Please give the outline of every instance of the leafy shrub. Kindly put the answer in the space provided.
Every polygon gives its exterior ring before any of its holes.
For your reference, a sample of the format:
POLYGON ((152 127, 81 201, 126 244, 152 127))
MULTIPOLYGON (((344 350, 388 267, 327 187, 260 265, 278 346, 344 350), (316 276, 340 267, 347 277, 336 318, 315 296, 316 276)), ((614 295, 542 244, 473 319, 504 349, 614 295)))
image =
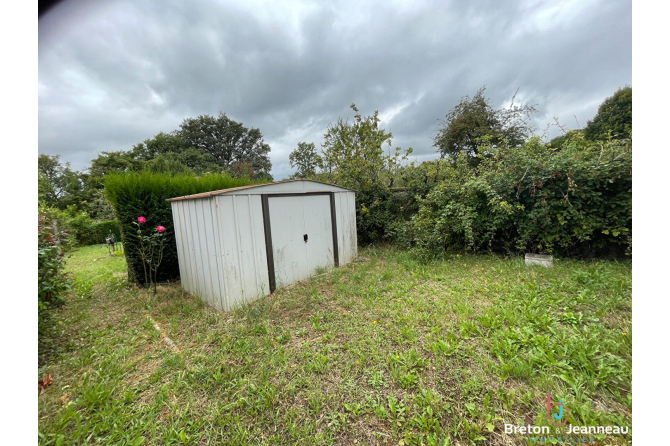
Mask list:
POLYGON ((403 150, 399 147, 391 148, 392 134, 379 127, 380 121, 377 110, 373 115, 363 117, 354 103, 350 107, 355 113, 353 123, 339 118, 336 124, 329 124, 327 132, 324 136, 323 155, 320 162, 323 166, 323 171, 314 177, 318 180, 356 190, 356 210, 358 241, 362 244, 377 242, 386 238, 386 228, 394 218, 396 209, 392 204, 392 191, 393 179, 401 164, 412 152, 411 148, 403 150))
POLYGON ((42 213, 47 214, 59 224, 68 234, 68 239, 60 246, 67 248, 77 246, 85 246, 105 243, 105 238, 109 235, 110 231, 114 234, 117 240, 120 240, 120 227, 117 220, 94 221, 86 212, 77 210, 73 205, 64 210, 49 208, 42 206, 42 213))
POLYGON ((58 324, 52 314, 52 309, 62 304, 64 296, 70 289, 73 281, 64 273, 63 248, 68 242, 68 236, 64 226, 57 221, 45 206, 41 206, 38 215, 38 363, 43 364, 47 356, 53 352, 56 329, 58 324))
POLYGON ((105 243, 105 239, 111 231, 119 241, 120 239, 120 228, 118 220, 109 220, 98 222, 92 220, 86 213, 82 211, 70 218, 64 221, 72 234, 74 243, 78 246, 84 246, 105 243))
POLYGON ((247 185, 257 183, 248 179, 238 179, 223 175, 185 176, 145 172, 141 173, 112 174, 105 181, 106 194, 114 209, 121 228, 121 234, 128 266, 129 281, 144 284, 144 272, 136 223, 139 216, 145 216, 147 228, 155 228, 159 225, 167 227, 165 245, 161 268, 156 279, 158 281, 167 281, 177 279, 179 275, 177 252, 172 219, 171 205, 166 199, 180 196, 247 185))
POLYGON ((630 241, 632 221, 632 153, 628 140, 610 141, 602 145, 579 140, 571 141, 560 150, 555 150, 535 138, 522 147, 501 149, 487 147, 479 153, 480 163, 475 167, 470 166, 464 154, 449 170, 448 178, 443 181, 420 202, 419 212, 404 229, 411 244, 435 254, 450 248, 493 251, 550 253, 580 256, 623 255, 630 241))
POLYGON ((63 272, 64 265, 62 245, 67 243, 67 233, 61 228, 59 228, 56 220, 42 214, 38 214, 38 307, 40 311, 62 303, 64 293, 70 289, 71 281, 63 272))
POLYGON ((110 232, 113 233, 117 240, 121 240, 121 235, 120 226, 118 220, 114 219, 112 220, 108 220, 97 222, 92 222, 87 231, 82 234, 77 243, 81 246, 104 243, 110 232))

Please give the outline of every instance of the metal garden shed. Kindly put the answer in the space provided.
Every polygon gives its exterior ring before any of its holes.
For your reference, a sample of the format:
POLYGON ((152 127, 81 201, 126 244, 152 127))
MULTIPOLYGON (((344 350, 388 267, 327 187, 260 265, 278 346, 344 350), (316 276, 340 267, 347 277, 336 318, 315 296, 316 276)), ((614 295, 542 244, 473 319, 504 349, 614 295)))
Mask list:
POLYGON ((228 311, 235 305, 272 293, 278 288, 308 278, 321 270, 348 263, 357 256, 355 191, 316 181, 297 179, 221 190, 168 199, 171 203, 182 287, 218 309, 228 311))

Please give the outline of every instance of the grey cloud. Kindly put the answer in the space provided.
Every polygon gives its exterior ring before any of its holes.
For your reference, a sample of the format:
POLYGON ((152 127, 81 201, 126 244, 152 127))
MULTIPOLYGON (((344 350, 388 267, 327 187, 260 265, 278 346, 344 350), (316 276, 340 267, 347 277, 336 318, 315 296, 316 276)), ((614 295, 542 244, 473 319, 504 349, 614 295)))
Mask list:
POLYGON ((412 2, 410 6, 385 2, 315 2, 296 11, 292 2, 272 2, 271 11, 247 2, 197 2, 117 1, 101 6, 72 0, 61 3, 40 20, 39 67, 39 152, 58 153, 81 169, 100 151, 129 149, 132 145, 161 131, 173 131, 185 117, 223 112, 249 126, 259 127, 272 148, 273 173, 277 179, 289 175, 288 154, 300 140, 320 143, 328 123, 352 116, 348 106, 354 101, 365 115, 378 109, 382 115, 400 110, 383 125, 394 134, 394 145, 414 147, 417 160, 435 157, 431 139, 444 115, 465 95, 472 95, 484 84, 493 103, 503 105, 518 88, 521 99, 538 105, 537 127, 541 129, 555 117, 574 129, 574 113, 583 125, 594 115, 599 103, 621 86, 632 83, 631 1, 589 2, 412 2))

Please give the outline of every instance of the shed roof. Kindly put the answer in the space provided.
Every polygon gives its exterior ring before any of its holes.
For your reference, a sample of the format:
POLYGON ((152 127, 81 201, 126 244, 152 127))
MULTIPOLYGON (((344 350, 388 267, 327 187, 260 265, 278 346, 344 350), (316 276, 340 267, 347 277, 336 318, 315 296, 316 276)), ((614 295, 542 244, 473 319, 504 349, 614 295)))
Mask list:
MULTIPOLYGON (((347 191, 356 192, 351 189, 349 189, 315 180, 299 179, 291 179, 287 180, 284 180, 267 183, 256 184, 225 189, 177 197, 167 199, 168 202, 204 198, 209 198, 213 196, 229 194, 230 193, 249 190, 250 195, 254 193, 251 189, 260 188, 260 187, 269 188, 286 183, 301 182, 306 182, 319 184, 329 186, 327 187, 339 189, 342 191, 347 191)), ((315 193, 314 192, 305 192, 308 193, 315 193)))

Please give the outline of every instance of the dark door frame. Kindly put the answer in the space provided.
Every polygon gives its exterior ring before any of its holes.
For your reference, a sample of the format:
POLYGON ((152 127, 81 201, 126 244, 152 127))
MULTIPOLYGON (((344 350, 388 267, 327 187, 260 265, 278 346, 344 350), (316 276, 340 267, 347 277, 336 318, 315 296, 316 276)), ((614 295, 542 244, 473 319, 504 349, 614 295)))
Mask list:
POLYGON ((335 200, 335 192, 304 192, 302 193, 289 193, 267 194, 261 194, 262 213, 263 217, 266 253, 269 279, 270 293, 274 293, 276 289, 275 264, 273 253, 273 247, 271 229, 271 223, 269 207, 269 198, 276 197, 308 196, 313 195, 330 195, 330 206, 333 246, 334 260, 335 267, 339 267, 339 254, 338 239, 337 224, 335 200))

